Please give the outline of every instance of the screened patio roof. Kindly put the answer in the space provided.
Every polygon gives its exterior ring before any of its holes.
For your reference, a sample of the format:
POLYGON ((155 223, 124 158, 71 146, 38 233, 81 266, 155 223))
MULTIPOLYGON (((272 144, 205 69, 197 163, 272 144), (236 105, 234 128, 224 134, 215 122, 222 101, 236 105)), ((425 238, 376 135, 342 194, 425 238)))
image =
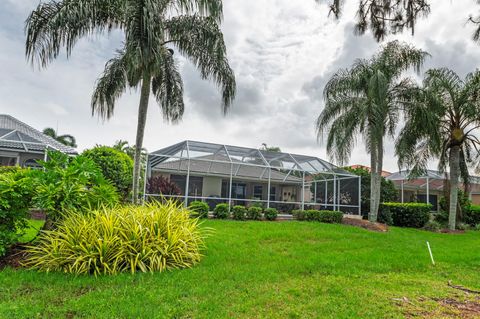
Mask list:
POLYGON ((245 166, 269 168, 276 170, 281 170, 287 172, 292 171, 303 172, 310 175, 316 175, 321 174, 351 177, 357 177, 357 175, 351 173, 328 162, 317 157, 280 152, 274 152, 251 148, 194 141, 187 140, 173 145, 151 153, 150 152, 148 161, 150 169, 161 169, 167 167, 169 162, 184 160, 212 162, 245 166))

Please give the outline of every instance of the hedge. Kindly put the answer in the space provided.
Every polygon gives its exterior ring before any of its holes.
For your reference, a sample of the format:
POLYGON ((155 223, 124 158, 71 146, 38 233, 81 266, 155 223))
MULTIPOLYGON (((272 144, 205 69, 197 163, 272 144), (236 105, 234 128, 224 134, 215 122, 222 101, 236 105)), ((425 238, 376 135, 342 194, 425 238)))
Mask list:
POLYGON ((343 213, 339 211, 319 210, 295 210, 291 212, 297 220, 304 221, 316 221, 324 223, 341 223, 343 218, 343 213))
POLYGON ((213 214, 214 218, 220 219, 224 219, 228 218, 230 214, 229 209, 229 205, 225 203, 220 203, 222 204, 218 204, 214 209, 213 214))
POLYGON ((200 218, 206 218, 208 217, 209 207, 207 203, 200 201, 195 201, 191 202, 188 208, 192 211, 195 212, 196 216, 200 218))
POLYGON ((379 219, 387 220, 391 220, 394 226, 405 227, 420 228, 424 227, 426 223, 430 220, 430 213, 432 208, 432 204, 418 203, 382 203, 380 206, 380 210, 379 219))

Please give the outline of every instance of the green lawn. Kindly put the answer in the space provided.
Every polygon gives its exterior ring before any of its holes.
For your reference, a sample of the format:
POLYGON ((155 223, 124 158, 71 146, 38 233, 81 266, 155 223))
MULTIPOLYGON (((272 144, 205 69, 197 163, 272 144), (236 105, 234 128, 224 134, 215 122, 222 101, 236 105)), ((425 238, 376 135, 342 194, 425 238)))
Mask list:
POLYGON ((475 289, 480 289, 480 232, 472 232, 460 235, 436 234, 417 230, 393 228, 387 233, 374 233, 355 227, 302 222, 253 222, 207 221, 204 225, 214 228, 215 232, 208 240, 208 249, 202 262, 196 268, 163 273, 131 275, 126 274, 112 277, 92 277, 7 269, 0 272, 0 318, 274 318, 400 318, 407 315, 418 315, 435 309, 436 303, 430 298, 463 295, 460 291, 447 286, 447 280, 475 289), (429 239, 437 263, 435 267, 431 265, 426 245, 429 239), (395 298, 408 298, 409 302, 399 305, 395 298))

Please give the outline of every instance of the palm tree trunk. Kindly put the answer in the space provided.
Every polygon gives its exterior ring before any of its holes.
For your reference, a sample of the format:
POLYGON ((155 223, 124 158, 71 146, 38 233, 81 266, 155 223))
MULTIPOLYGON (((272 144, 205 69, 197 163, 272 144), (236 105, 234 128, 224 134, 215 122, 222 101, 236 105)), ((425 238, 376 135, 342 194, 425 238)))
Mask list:
POLYGON ((135 149, 134 160, 133 185, 133 194, 132 201, 134 204, 138 202, 139 187, 141 159, 143 143, 144 134, 146 122, 150 92, 150 88, 151 80, 150 76, 144 76, 142 83, 140 100, 138 114, 138 118, 135 149))
POLYGON ((450 150, 450 192, 449 215, 449 230, 455 230, 456 224, 456 218, 458 195, 458 184, 459 172, 460 168, 459 166, 460 154, 460 150, 459 146, 453 146, 450 150))
POLYGON ((376 218, 375 217, 375 222, 377 221, 379 208, 381 199, 381 184, 383 165, 383 138, 380 138, 380 139, 377 145, 377 162, 376 169, 377 167, 376 178, 376 185, 377 185, 375 194, 376 200, 375 214, 376 218))
POLYGON ((377 180, 376 175, 377 177, 378 154, 378 150, 374 142, 372 142, 370 147, 371 151, 371 166, 370 170, 371 176, 370 202, 370 211, 368 217, 370 222, 377 222, 377 214, 378 210, 376 209, 377 205, 376 189, 377 187, 377 180))

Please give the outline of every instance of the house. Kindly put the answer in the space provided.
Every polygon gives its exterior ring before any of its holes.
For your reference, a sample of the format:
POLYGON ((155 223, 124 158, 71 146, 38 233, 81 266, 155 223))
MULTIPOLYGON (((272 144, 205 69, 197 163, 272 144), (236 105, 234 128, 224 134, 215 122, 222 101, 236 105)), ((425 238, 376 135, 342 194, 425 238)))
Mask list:
MULTIPOLYGON (((409 171, 402 171, 389 175, 386 178, 394 183, 399 192, 399 201, 404 202, 427 202, 427 197, 429 202, 433 207, 433 211, 438 211, 440 199, 445 195, 445 187, 448 183, 449 178, 448 174, 433 170, 427 170, 424 175, 413 178, 409 178, 409 171)), ((473 204, 480 205, 480 177, 472 176, 468 188, 469 197, 473 204)), ((462 182, 460 185, 461 189, 465 190, 465 186, 462 182)))
POLYGON ((42 160, 46 159, 47 150, 56 150, 68 154, 73 155, 77 154, 76 150, 60 143, 48 136, 17 119, 9 115, 0 114, 0 166, 13 166, 18 165, 24 167, 37 167, 37 160, 42 160))
POLYGON ((147 179, 159 175, 178 186, 179 194, 153 194, 146 188, 145 196, 178 197, 186 203, 193 200, 202 200, 212 205, 222 202, 232 205, 251 205, 255 203, 285 211, 306 207, 341 210, 347 213, 358 214, 360 209, 359 200, 359 177, 317 157, 278 152, 273 152, 251 148, 193 141, 185 141, 148 154, 147 179))

